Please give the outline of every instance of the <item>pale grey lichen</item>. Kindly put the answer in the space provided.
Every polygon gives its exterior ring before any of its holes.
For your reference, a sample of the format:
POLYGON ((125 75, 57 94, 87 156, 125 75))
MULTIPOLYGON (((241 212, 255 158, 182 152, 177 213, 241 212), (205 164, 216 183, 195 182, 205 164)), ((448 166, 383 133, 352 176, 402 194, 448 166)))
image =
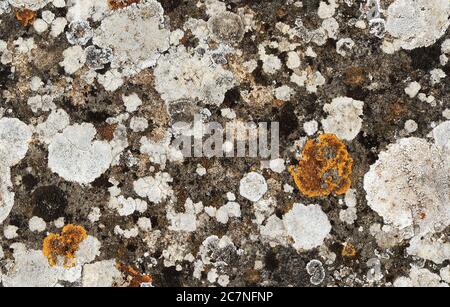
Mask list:
POLYGON ((251 172, 241 179, 240 183, 239 192, 240 190, 240 195, 249 200, 253 202, 256 202, 260 200, 268 190, 267 182, 263 176, 255 172, 251 172))
POLYGON ((294 241, 293 246, 298 250, 308 250, 321 246, 331 230, 331 225, 327 216, 318 205, 314 205, 304 206, 306 205, 296 203, 290 211, 283 216, 283 222, 287 233, 294 241))
POLYGON ((2 223, 8 216, 14 204, 14 194, 11 190, 12 186, 10 171, 10 168, 20 162, 25 156, 28 150, 28 144, 31 140, 32 135, 32 131, 30 127, 16 118, 5 118, 0 118, 0 223, 2 223))
POLYGON ((11 5, 17 8, 23 9, 27 9, 36 11, 46 6, 50 1, 51 0, 8 0, 11 5))
POLYGON ((115 11, 110 15, 103 19, 100 27, 95 30, 93 41, 94 44, 102 48, 109 48, 113 50, 113 56, 111 64, 111 68, 120 68, 123 75, 127 76, 138 72, 144 69, 155 65, 162 52, 166 51, 170 46, 169 41, 170 31, 164 27, 164 11, 161 5, 156 0, 149 0, 144 3, 127 7, 127 8, 115 11))
POLYGON ((326 104, 324 107, 324 111, 328 113, 328 117, 322 120, 323 129, 327 133, 335 134, 338 138, 351 141, 357 136, 361 129, 363 121, 362 119, 364 103, 360 101, 347 97, 339 97, 332 100, 331 104, 326 104))
POLYGON ((409 50, 421 47, 427 47, 435 43, 446 31, 450 23, 449 19, 450 11, 450 2, 447 0, 395 0, 389 7, 387 11, 386 30, 395 39, 394 44, 400 46, 401 48, 409 50))
POLYGON ((231 12, 222 12, 211 17, 208 21, 208 28, 211 32, 214 39, 220 42, 229 43, 231 44, 240 42, 243 38, 245 30, 245 26, 240 16, 231 12))
POLYGON ((325 270, 322 263, 320 261, 316 260, 312 260, 307 264, 306 268, 307 272, 311 277, 310 276, 310 281, 313 285, 317 286, 321 284, 325 278, 326 274, 325 275, 325 270))
POLYGON ((368 205, 384 218, 385 222, 398 230, 413 227, 417 235, 426 235, 450 224, 450 166, 444 153, 437 146, 419 138, 400 139, 397 143, 390 145, 387 151, 381 153, 377 162, 371 166, 370 170, 364 177, 364 187, 367 193, 368 205))
POLYGON ((194 101, 199 101, 207 104, 220 105, 223 101, 228 90, 232 89, 235 84, 234 77, 232 73, 224 69, 221 65, 214 62, 208 53, 202 55, 188 52, 185 47, 181 46, 160 58, 154 72, 156 81, 155 88, 160 93, 162 98, 168 103, 172 103, 184 99, 188 99, 194 101))
POLYGON ((112 150, 109 143, 102 141, 93 141, 96 134, 96 130, 93 125, 84 123, 85 124, 70 126, 64 129, 62 133, 57 134, 52 140, 49 146, 48 165, 51 170, 68 181, 75 182, 82 184, 87 184, 93 181, 108 169, 112 161, 112 150))

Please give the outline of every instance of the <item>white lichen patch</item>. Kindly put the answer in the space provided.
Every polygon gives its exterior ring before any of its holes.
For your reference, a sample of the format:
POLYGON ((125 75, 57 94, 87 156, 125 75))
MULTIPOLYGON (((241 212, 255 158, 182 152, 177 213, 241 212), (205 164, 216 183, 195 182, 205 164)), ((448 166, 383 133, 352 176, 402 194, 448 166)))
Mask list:
POLYGON ((434 128, 432 133, 433 135, 434 140, 437 146, 450 153, 450 121, 445 121, 434 128))
POLYGON ((200 101, 207 104, 221 105, 225 97, 225 93, 235 85, 234 77, 232 73, 226 70, 219 64, 214 63, 208 54, 201 55, 197 53, 189 53, 183 46, 179 48, 160 58, 155 69, 155 88, 160 93, 162 98, 168 103, 172 103, 184 99, 195 101, 200 101))
POLYGON ((112 161, 112 152, 111 147, 107 142, 101 141, 92 141, 97 133, 93 124, 85 124, 69 126, 54 137, 49 145, 48 165, 51 170, 68 181, 75 182, 82 184, 87 184, 95 180, 109 168, 112 161))
POLYGON ((393 45, 409 50, 421 47, 427 47, 435 43, 446 31, 450 23, 449 19, 450 11, 450 2, 446 0, 396 0, 391 4, 387 10, 386 30, 394 39, 393 45))
POLYGON ((293 208, 283 216, 283 223, 287 233, 294 241, 293 247, 298 250, 309 250, 321 246, 324 242, 325 239, 329 234, 331 230, 331 225, 327 216, 318 205, 312 205, 306 206, 298 203, 293 205, 293 208))
POLYGON ((31 140, 32 135, 32 131, 30 127, 16 118, 7 118, 5 117, 0 119, 0 166, 11 167, 15 165, 22 160, 25 156, 28 150, 28 144, 31 140))
POLYGON ((48 117, 46 121, 42 123, 37 125, 35 130, 38 135, 40 140, 45 143, 49 144, 55 135, 64 130, 70 123, 70 118, 66 111, 62 109, 58 109, 51 112, 48 117))
POLYGON ((167 162, 182 162, 184 159, 182 152, 176 148, 171 145, 172 134, 168 131, 163 138, 158 141, 154 141, 150 139, 145 136, 141 138, 140 143, 141 143, 140 150, 141 153, 147 155, 152 163, 159 164, 164 169, 167 162))
POLYGON ((239 191, 241 196, 253 202, 256 202, 261 199, 268 190, 268 186, 265 177, 255 172, 251 172, 241 179, 239 191))
POLYGON ((429 236, 425 237, 419 237, 417 236, 410 240, 410 245, 407 250, 409 255, 413 255, 419 257, 423 259, 429 260, 437 264, 441 264, 445 261, 450 259, 450 243, 446 241, 447 237, 446 239, 444 235, 440 237, 429 236))
POLYGON ((86 56, 85 52, 81 46, 72 46, 74 47, 70 47, 63 52, 64 59, 60 64, 64 69, 67 74, 73 74, 83 67, 86 61, 86 56))
POLYGON ((322 121, 322 125, 325 132, 328 133, 335 134, 338 138, 351 141, 357 136, 361 129, 363 120, 362 119, 364 103, 361 101, 346 97, 340 97, 333 99, 332 103, 324 105, 324 111, 330 115, 322 121))
POLYGON ((3 117, 5 118, 0 118, 0 223, 2 223, 8 216, 14 204, 14 194, 12 190, 12 186, 10 168, 20 162, 25 156, 28 150, 28 145, 31 140, 32 135, 32 131, 29 126, 17 119, 3 117))
POLYGON ((82 283, 83 287, 111 287, 121 279, 121 272, 117 269, 115 260, 103 260, 105 261, 100 261, 90 264, 86 264, 83 268, 82 283))
POLYGON ((394 281, 394 287, 409 287, 407 288, 414 287, 448 287, 441 279, 439 275, 435 274, 424 268, 420 268, 413 266, 408 277, 400 277, 394 281))
POLYGON ((357 219, 358 218, 357 213, 357 205, 356 190, 352 189, 348 190, 345 196, 345 204, 348 208, 340 211, 339 216, 340 220, 350 225, 352 225, 357 219))
POLYGON ((109 16, 103 19, 101 25, 95 32, 93 40, 94 44, 102 48, 109 48, 113 50, 112 69, 121 68, 124 75, 131 75, 154 65, 162 53, 169 48, 169 41, 170 31, 164 27, 163 7, 158 2, 154 0, 149 0, 142 4, 134 5, 121 10, 117 10, 109 16))
POLYGON ((34 216, 29 220, 29 230, 33 232, 43 232, 46 228, 47 226, 44 220, 41 218, 34 216))
POLYGON ((13 252, 14 261, 10 261, 7 272, 2 279, 4 287, 56 287, 59 281, 67 281, 72 283, 77 281, 81 277, 82 267, 85 264, 93 261, 99 254, 100 242, 96 239, 89 236, 86 240, 82 242, 76 254, 77 260, 76 266, 71 268, 65 268, 59 265, 54 267, 50 266, 48 260, 40 250, 27 249, 25 245, 21 243, 15 243, 11 245, 13 252))
POLYGON ((112 209, 116 210, 119 215, 122 216, 128 216, 134 213, 135 212, 143 213, 147 210, 148 204, 144 201, 140 199, 126 198, 121 195, 117 197, 111 196, 109 203, 109 207, 112 209))
POLYGON ((450 212, 449 208, 450 200, 450 164, 446 154, 436 145, 419 138, 407 138, 389 146, 387 151, 381 153, 378 160, 366 175, 364 181, 364 188, 367 193, 367 200, 370 207, 383 217, 385 224, 389 225, 388 232, 394 232, 403 234, 399 239, 408 239, 414 236, 425 237, 444 230, 450 223, 450 212))
POLYGON ((21 9, 27 9, 35 11, 41 9, 47 5, 51 0, 8 0, 9 3, 14 7, 21 9))
POLYGON ((194 203, 191 199, 187 199, 185 205, 184 204, 185 210, 183 213, 174 212, 176 211, 172 208, 169 208, 166 215, 167 219, 171 222, 169 229, 173 231, 194 232, 197 228, 198 221, 197 220, 197 215, 203 211, 203 206, 202 202, 194 203))
MULTIPOLYGON (((68 10, 67 19, 71 21, 80 20, 86 20, 91 19, 94 21, 99 21, 106 16, 109 11, 108 0, 78 0, 71 3, 73 4, 68 10)), ((53 5, 55 2, 53 0, 53 5)))
POLYGON ((319 71, 314 72, 309 68, 306 70, 294 73, 291 77, 291 81, 301 87, 305 87, 308 92, 311 93, 317 93, 319 87, 322 86, 326 83, 326 80, 323 76, 319 71))
POLYGON ((215 214, 217 221, 223 224, 227 224, 230 218, 240 218, 241 216, 241 209, 239 203, 238 203, 231 201, 226 204, 218 209, 217 210, 215 214))
POLYGON ((147 177, 141 178, 134 182, 134 190, 139 196, 144 198, 148 198, 150 202, 157 204, 169 198, 173 195, 173 191, 169 184, 173 182, 173 178, 167 173, 159 172, 153 177, 149 176, 147 177))

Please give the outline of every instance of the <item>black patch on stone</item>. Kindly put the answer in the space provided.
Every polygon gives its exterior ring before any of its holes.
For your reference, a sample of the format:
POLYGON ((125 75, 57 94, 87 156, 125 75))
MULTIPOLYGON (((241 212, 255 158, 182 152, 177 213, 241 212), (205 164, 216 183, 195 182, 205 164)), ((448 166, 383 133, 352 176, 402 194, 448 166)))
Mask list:
POLYGON ((110 117, 110 116, 108 113, 104 112, 88 111, 86 115, 86 117, 87 121, 95 124, 96 123, 103 123, 107 120, 106 119, 110 117))
POLYGON ((32 193, 31 197, 31 201, 33 205, 33 215, 37 216, 43 219, 47 222, 50 222, 60 217, 63 217, 66 208, 68 204, 65 194, 61 189, 56 186, 44 186, 38 188, 32 193))
POLYGON ((30 174, 27 174, 22 177, 22 182, 25 187, 25 188, 27 191, 31 191, 38 183, 38 181, 34 176, 30 174))
POLYGON ((238 87, 236 87, 229 90, 225 93, 225 98, 223 104, 227 107, 232 108, 238 104, 241 98, 241 96, 240 91, 238 87))
POLYGON ((263 64, 263 62, 262 61, 258 61, 258 65, 256 69, 252 72, 253 77, 255 78, 255 82, 260 85, 267 86, 271 83, 270 82, 267 77, 264 73, 262 68, 263 64))
POLYGON ((364 132, 360 132, 358 135, 357 139, 365 148, 369 150, 373 148, 378 148, 380 145, 380 143, 375 136, 364 134, 364 132))
POLYGON ((413 50, 408 52, 408 53, 411 58, 412 62, 412 66, 414 69, 418 69, 422 70, 427 71, 431 70, 438 65, 441 54, 441 49, 440 44, 437 43, 432 46, 425 48, 417 48, 413 50))
POLYGON ((160 2, 163 8, 164 8, 164 12, 167 14, 172 12, 178 7, 182 4, 183 1, 181 0, 160 0, 160 2))
POLYGON ((279 263, 274 252, 270 251, 265 255, 264 259, 265 267, 268 271, 274 271, 279 267, 279 263))
POLYGON ((280 126, 280 135, 286 137, 295 132, 299 127, 298 119, 295 113, 295 110, 291 103, 287 103, 281 108, 279 116, 280 126))
POLYGON ((346 96, 356 100, 364 101, 367 97, 369 93, 367 89, 358 86, 356 87, 351 87, 347 89, 347 91, 346 96))
POLYGON ((320 0, 303 0, 303 6, 307 14, 313 14, 317 12, 320 5, 320 0))
POLYGON ((177 271, 175 267, 166 267, 162 269, 161 283, 160 286, 167 287, 178 287, 182 286, 180 279, 181 275, 181 273, 177 271))
POLYGON ((113 186, 113 184, 109 182, 108 177, 104 174, 99 177, 100 178, 95 179, 93 183, 92 184, 93 187, 100 188, 109 188, 113 186))

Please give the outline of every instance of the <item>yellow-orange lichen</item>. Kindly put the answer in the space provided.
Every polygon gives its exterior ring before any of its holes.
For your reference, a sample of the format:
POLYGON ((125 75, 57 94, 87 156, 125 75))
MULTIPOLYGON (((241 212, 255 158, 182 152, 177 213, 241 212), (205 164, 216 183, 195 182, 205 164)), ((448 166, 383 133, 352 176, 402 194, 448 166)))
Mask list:
POLYGON ((35 11, 27 10, 29 9, 23 9, 25 10, 20 10, 16 12, 16 17, 19 22, 24 26, 28 26, 30 24, 35 20, 37 15, 35 11))
POLYGON ((124 276, 125 283, 126 281, 129 287, 135 288, 139 287, 143 284, 147 284, 152 282, 152 277, 148 275, 144 275, 138 272, 137 270, 130 266, 128 266, 122 263, 118 263, 117 268, 121 271, 124 276))
POLYGON ((353 164, 353 160, 350 156, 344 143, 333 134, 324 134, 319 136, 318 140, 308 140, 302 152, 302 159, 297 166, 291 166, 289 170, 300 192, 306 196, 311 197, 324 197, 332 194, 339 195, 345 194, 351 186, 351 176, 353 164))
POLYGON ((341 253, 342 257, 346 257, 351 258, 355 257, 357 253, 356 249, 354 245, 350 243, 345 243, 344 245, 341 253))
POLYGON ((51 233, 44 239, 43 244, 43 253, 48 259, 48 261, 51 266, 55 266, 58 261, 58 257, 64 257, 64 267, 72 267, 76 264, 75 261, 75 254, 78 249, 81 242, 87 238, 87 233, 85 229, 81 226, 70 224, 65 226, 62 230, 61 234, 55 234, 51 233))
POLYGON ((108 0, 108 3, 111 8, 111 9, 116 10, 124 8, 131 5, 132 4, 136 4, 140 2, 142 0, 108 0))

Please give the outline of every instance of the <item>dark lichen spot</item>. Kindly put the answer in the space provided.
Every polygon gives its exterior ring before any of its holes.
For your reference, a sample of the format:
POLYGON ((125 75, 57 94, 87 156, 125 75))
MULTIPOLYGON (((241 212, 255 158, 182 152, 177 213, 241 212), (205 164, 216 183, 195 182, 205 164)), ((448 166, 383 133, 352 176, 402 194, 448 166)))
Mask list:
POLYGON ((299 124, 293 105, 289 103, 287 103, 281 108, 279 116, 280 122, 280 132, 281 136, 287 137, 292 133, 296 131, 299 127, 299 124))
POLYGON ((413 50, 409 52, 412 62, 412 68, 417 69, 428 71, 434 68, 439 62, 439 58, 441 54, 441 49, 440 44, 436 44, 432 46, 427 48, 418 48, 413 50))
POLYGON ((68 204, 65 194, 61 189, 56 186, 43 186, 38 188, 31 194, 31 202, 33 206, 33 215, 40 217, 46 221, 46 222, 50 222, 54 220, 64 216, 65 210, 68 204))
POLYGON ((22 177, 22 183, 27 191, 31 191, 38 183, 38 181, 34 176, 30 174, 27 174, 22 177))
POLYGON ((241 96, 240 91, 238 87, 236 87, 232 89, 227 91, 225 95, 224 104, 227 107, 231 107, 229 108, 236 106, 239 102, 241 98, 241 96))
POLYGON ((270 251, 264 257, 265 268, 270 271, 274 271, 278 268, 279 264, 279 263, 274 252, 270 251))

